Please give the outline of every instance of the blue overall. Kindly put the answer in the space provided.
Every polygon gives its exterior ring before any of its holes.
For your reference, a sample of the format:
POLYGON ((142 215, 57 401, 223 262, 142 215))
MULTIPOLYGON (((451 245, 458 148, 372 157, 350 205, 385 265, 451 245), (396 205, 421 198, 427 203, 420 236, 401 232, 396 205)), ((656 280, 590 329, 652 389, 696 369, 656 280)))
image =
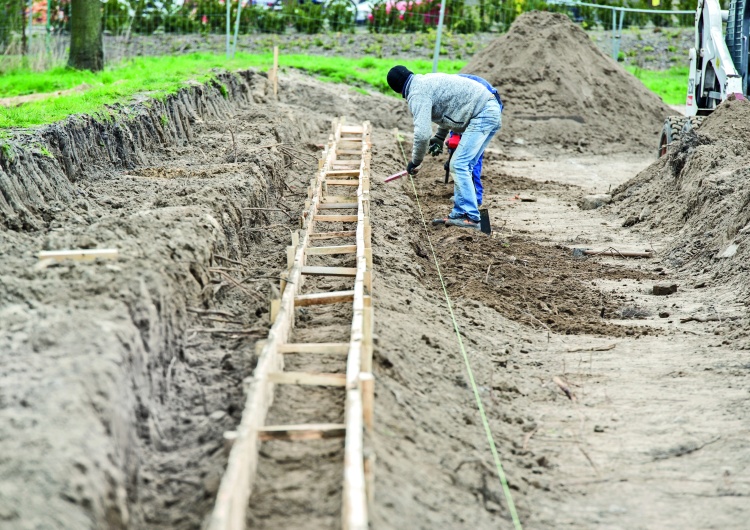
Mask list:
MULTIPOLYGON (((483 162, 483 153, 480 155, 472 169, 472 177, 477 199, 477 203, 481 205, 483 201, 483 186, 481 181, 481 177, 483 162)), ((471 79, 480 83, 486 87, 495 97, 500 107, 501 113, 503 109, 503 104, 496 89, 481 77, 467 74, 459 74, 458 75, 471 79)), ((453 137, 456 134, 450 131, 449 138, 453 137)), ((449 153, 453 153, 454 150, 448 149, 449 153)))

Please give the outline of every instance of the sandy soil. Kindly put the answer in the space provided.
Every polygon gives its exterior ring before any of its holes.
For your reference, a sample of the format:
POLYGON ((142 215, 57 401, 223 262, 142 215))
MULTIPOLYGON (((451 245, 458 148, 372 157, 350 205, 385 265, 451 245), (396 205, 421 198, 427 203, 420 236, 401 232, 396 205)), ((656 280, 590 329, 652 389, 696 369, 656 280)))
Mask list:
MULTIPOLYGON (((369 445, 377 457, 373 529, 497 528, 508 524, 508 513, 432 262, 421 221, 407 180, 385 185, 381 179, 405 165, 391 130, 410 126, 403 101, 376 95, 367 96, 292 74, 281 78, 280 103, 271 102, 257 77, 247 100, 191 122, 192 140, 157 143, 127 170, 102 164, 78 175, 67 194, 38 216, 39 229, 18 227, 0 232, 0 375, 0 476, 0 528, 200 528, 209 512, 225 461, 221 433, 237 425, 242 397, 240 381, 254 368, 254 344, 268 330, 267 301, 274 291, 294 222, 281 212, 252 213, 247 207, 287 207, 293 218, 302 210, 304 182, 317 165, 305 157, 328 137, 328 118, 338 113, 374 123, 373 198, 376 334, 376 428, 369 445), (116 263, 66 264, 37 270, 33 253, 43 248, 109 246, 120 247, 125 257, 116 263), (276 142, 296 151, 262 147, 276 142), (232 333, 204 333, 205 328, 221 328, 232 333)), ((694 290, 696 271, 675 268, 661 253, 674 239, 670 232, 621 227, 624 214, 615 209, 580 211, 576 203, 583 194, 616 188, 652 162, 643 155, 606 156, 539 153, 497 141, 488 159, 485 178, 495 237, 429 228, 512 490, 525 528, 743 528, 750 514, 747 353, 727 338, 744 333, 728 321, 680 322, 680 318, 709 314, 719 301, 725 317, 745 310, 735 288, 718 281, 694 290), (653 260, 573 259, 571 247, 656 248, 653 260), (663 298, 649 294, 655 282, 677 282, 678 293, 663 298), (571 387, 573 400, 563 395, 554 377, 571 387), (537 203, 513 200, 517 194, 536 196, 537 203)), ((341 444, 336 440, 310 444, 265 444, 248 520, 257 528, 335 528, 340 510, 341 444)), ((340 395, 292 388, 279 393, 270 421, 339 421, 340 395)), ((446 212, 451 191, 443 183, 442 160, 429 160, 415 182, 427 216, 446 212)), ((299 312, 299 338, 335 341, 346 312, 331 307, 299 312)), ((337 359, 299 359, 289 367, 338 371, 337 359)))

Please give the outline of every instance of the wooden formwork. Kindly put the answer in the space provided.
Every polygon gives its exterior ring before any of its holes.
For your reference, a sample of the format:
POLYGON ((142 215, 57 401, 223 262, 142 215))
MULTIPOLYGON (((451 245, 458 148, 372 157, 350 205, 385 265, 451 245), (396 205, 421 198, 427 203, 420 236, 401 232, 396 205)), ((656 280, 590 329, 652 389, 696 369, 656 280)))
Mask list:
POLYGON ((287 250, 288 269, 281 283, 281 298, 271 302, 272 325, 267 339, 259 344, 259 360, 252 376, 245 381, 246 399, 241 421, 236 431, 225 433, 225 439, 231 447, 227 468, 222 479, 209 526, 211 530, 235 530, 245 528, 248 503, 257 469, 260 442, 266 440, 306 440, 344 436, 345 442, 343 483, 342 528, 346 530, 365 530, 368 526, 368 503, 372 502, 372 458, 365 458, 364 431, 373 427, 374 379, 372 375, 372 260, 370 214, 370 169, 371 127, 369 122, 356 126, 348 126, 340 119, 334 121, 332 134, 320 160, 318 174, 311 182, 301 229, 293 234, 292 244, 287 250), (272 402, 275 384, 319 385, 346 389, 344 424, 264 425, 272 402), (349 343, 289 343, 295 320, 295 307, 333 303, 351 303, 353 310, 349 343), (284 355, 322 354, 346 355, 346 373, 284 372, 284 355), (309 293, 302 292, 305 277, 316 275, 353 277, 352 290, 309 293), (306 265, 307 255, 332 255, 355 254, 356 267, 323 267, 306 265), (356 223, 356 230, 325 231, 317 229, 333 223, 356 223), (334 239, 351 239, 346 245, 312 246, 312 242, 334 239), (359 160, 338 160, 339 155, 360 156, 359 160), (335 210, 356 210, 356 214, 338 215, 335 210), (340 194, 329 193, 329 187, 347 191, 340 194))

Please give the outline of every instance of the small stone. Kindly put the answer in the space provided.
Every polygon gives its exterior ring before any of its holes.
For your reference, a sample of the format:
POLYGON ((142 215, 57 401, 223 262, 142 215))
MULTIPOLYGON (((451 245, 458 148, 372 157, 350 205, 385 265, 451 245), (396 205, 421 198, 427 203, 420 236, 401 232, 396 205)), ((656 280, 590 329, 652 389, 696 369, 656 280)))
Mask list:
POLYGON ((670 313, 665 311, 664 312, 660 312, 659 315, 660 318, 668 318, 670 315, 670 313))
POLYGON ((639 217, 637 216, 632 216, 628 218, 627 218, 623 224, 622 226, 625 227, 629 227, 633 226, 639 222, 639 217))
POLYGON ((659 296, 664 296, 672 294, 676 292, 678 287, 677 284, 657 284, 653 286, 653 294, 659 296))
POLYGON ((217 473, 211 472, 203 479, 203 485, 206 493, 212 496, 217 493, 221 482, 221 476, 217 473))
POLYGON ((525 145, 526 143, 526 141, 522 138, 519 137, 514 139, 513 142, 518 145, 525 145))
POLYGON ((225 412, 221 410, 218 410, 210 414, 209 418, 214 421, 219 421, 222 419, 226 416, 226 412, 225 412))
POLYGON ((76 243, 76 247, 80 249, 93 249, 97 247, 98 241, 91 237, 92 236, 85 235, 78 237, 76 243))
POLYGON ((583 210, 590 210, 599 208, 606 204, 612 203, 612 197, 608 194, 597 194, 595 195, 588 195, 583 197, 579 202, 579 207, 583 210))
POLYGON ((597 433, 603 433, 605 430, 603 426, 597 425, 594 428, 594 432, 597 433))
POLYGON ((639 216, 639 221, 643 221, 647 219, 651 216, 652 211, 650 207, 646 205, 642 210, 639 216))
POLYGON ((694 287, 695 289, 699 289, 707 287, 706 286, 706 282, 698 282, 694 287))
POLYGON ((723 250, 717 257, 720 258, 730 258, 734 256, 737 252, 738 248, 738 244, 731 244, 723 250))

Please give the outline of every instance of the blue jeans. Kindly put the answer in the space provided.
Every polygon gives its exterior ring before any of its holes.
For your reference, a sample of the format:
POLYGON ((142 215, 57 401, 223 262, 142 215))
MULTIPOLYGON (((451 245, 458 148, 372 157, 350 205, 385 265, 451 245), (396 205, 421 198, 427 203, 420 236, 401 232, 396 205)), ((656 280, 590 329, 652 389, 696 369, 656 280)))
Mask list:
POLYGON ((473 168, 472 173, 473 182, 476 194, 477 202, 478 205, 482 203, 483 199, 483 186, 481 181, 481 177, 483 162, 483 151, 473 168))
POLYGON ((448 217, 454 218, 467 217, 476 222, 480 220, 477 197, 473 176, 473 171, 488 144, 501 126, 501 111, 496 99, 491 99, 485 106, 479 114, 471 119, 451 160, 450 167, 454 177, 454 207, 448 217))
MULTIPOLYGON (((478 206, 483 202, 483 185, 481 181, 481 177, 483 164, 483 152, 479 157, 476 163, 473 168, 472 175, 478 206)), ((453 136, 457 133, 450 132, 449 138, 453 136)), ((449 149, 449 153, 452 155, 455 150, 449 149)))

